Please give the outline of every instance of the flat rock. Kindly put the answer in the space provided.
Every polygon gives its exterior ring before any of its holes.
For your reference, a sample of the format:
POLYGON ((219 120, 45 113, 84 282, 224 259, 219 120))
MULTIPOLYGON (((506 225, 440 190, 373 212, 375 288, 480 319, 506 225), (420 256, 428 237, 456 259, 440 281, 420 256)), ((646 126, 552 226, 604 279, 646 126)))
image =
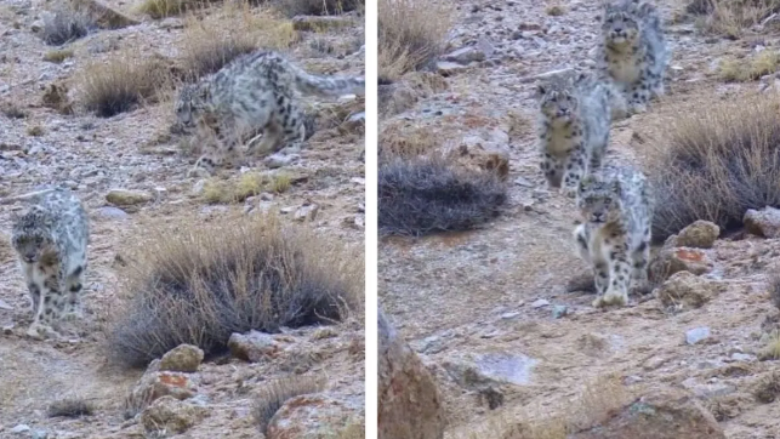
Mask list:
POLYGON ((474 354, 467 354, 459 358, 446 361, 443 366, 458 383, 466 388, 479 387, 490 384, 503 384, 526 385, 531 382, 531 373, 538 361, 525 355, 501 352, 474 354))
POLYGON ((163 355, 159 365, 159 370, 163 371, 186 372, 196 372, 204 358, 204 351, 196 346, 188 344, 182 344, 163 355))
POLYGON ((744 216, 743 221, 746 228, 749 233, 771 239, 780 238, 780 210, 772 207, 766 207, 760 211, 749 209, 744 216))
POLYGON ((265 435, 266 439, 310 439, 332 437, 341 437, 347 429, 356 424, 361 424, 361 420, 364 416, 361 401, 352 402, 341 400, 322 394, 298 395, 286 401, 269 422, 265 435))
POLYGON ((154 432, 163 431, 179 434, 183 433, 196 424, 197 421, 208 415, 208 411, 204 407, 179 400, 171 396, 166 396, 158 399, 144 409, 141 415, 141 422, 144 428, 148 432, 154 432))
POLYGON ((711 330, 707 327, 699 327, 686 331, 686 344, 693 345, 709 339, 711 335, 711 330))
POLYGON ((271 335, 253 330, 248 333, 244 334, 235 333, 231 335, 228 342, 228 346, 233 356, 242 360, 252 362, 258 362, 274 358, 281 352, 281 347, 271 335))
POLYGON ((137 191, 124 189, 111 189, 106 196, 106 200, 110 203, 117 206, 129 206, 147 203, 153 199, 153 196, 149 193, 141 191, 137 191))
POLYGON ((107 219, 124 220, 128 219, 130 215, 126 212, 121 209, 111 206, 104 206, 96 209, 96 214, 99 216, 107 219))
POLYGON ((446 77, 454 75, 466 71, 469 67, 458 63, 447 61, 440 61, 436 63, 436 71, 441 75, 446 77))
POLYGON ((486 57, 484 52, 473 46, 465 46, 441 57, 446 61, 462 64, 469 64, 472 62, 479 62, 484 61, 486 57))
POLYGON ((446 425, 442 400, 433 377, 414 352, 388 322, 381 308, 378 315, 379 339, 378 393, 379 397, 379 414, 378 439, 410 438, 415 439, 442 439, 446 425))

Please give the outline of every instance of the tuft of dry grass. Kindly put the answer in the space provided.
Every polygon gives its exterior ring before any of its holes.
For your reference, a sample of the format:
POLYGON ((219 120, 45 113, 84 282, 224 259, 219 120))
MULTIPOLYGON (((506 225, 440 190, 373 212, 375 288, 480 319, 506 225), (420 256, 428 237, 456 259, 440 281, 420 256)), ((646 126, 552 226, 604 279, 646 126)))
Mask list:
POLYGON ((716 102, 712 105, 698 106, 696 111, 681 112, 666 122, 656 147, 648 150, 647 165, 656 200, 653 222, 653 239, 659 242, 697 220, 705 220, 713 222, 726 231, 741 227, 744 214, 749 209, 760 209, 766 206, 780 206, 780 140, 780 119, 778 113, 780 102, 777 97, 758 96, 743 96, 737 100, 716 102))
POLYGON ((780 333, 774 332, 770 337, 763 349, 759 352, 758 357, 761 360, 780 360, 780 333))
POLYGON ((415 127, 402 123, 387 124, 382 130, 379 137, 381 140, 378 153, 381 161, 391 160, 397 157, 409 159, 413 159, 433 153, 438 146, 442 144, 442 140, 440 136, 428 127, 415 127))
POLYGON ((37 125, 34 125, 28 126, 26 131, 29 136, 38 137, 43 136, 45 132, 44 128, 40 125, 35 124, 37 125))
POLYGON ((317 378, 296 376, 292 376, 276 380, 267 384, 260 389, 253 405, 252 412, 253 417, 261 432, 265 435, 269 423, 278 410, 283 406, 285 402, 292 398, 300 395, 317 393, 322 391, 325 386, 325 381, 321 377, 317 378))
POLYGON ((773 275, 770 281, 770 297, 774 305, 780 310, 780 275, 773 275))
POLYGON ((110 117, 123 112, 131 111, 144 102, 153 101, 159 91, 171 85, 171 74, 168 66, 157 57, 147 58, 140 61, 126 54, 120 54, 106 63, 90 63, 83 70, 81 74, 80 95, 82 103, 87 110, 95 112, 99 117, 110 117))
POLYGON ((718 67, 718 76, 723 80, 729 82, 739 81, 740 82, 756 80, 766 75, 774 73, 780 66, 780 54, 771 50, 764 50, 754 56, 747 62, 732 57, 728 57, 722 60, 718 67))
POLYGON ((51 45, 59 46, 86 36, 95 25, 90 16, 86 11, 75 9, 60 3, 53 12, 44 17, 44 21, 41 36, 46 44, 51 45))
POLYGON ((554 5, 549 5, 546 9, 546 11, 547 15, 552 16, 561 16, 565 14, 566 13, 566 9, 561 5, 557 4, 552 4, 554 5))
POLYGON ((137 243, 130 265, 126 268, 120 303, 106 328, 108 353, 117 363, 129 367, 142 367, 182 343, 197 345, 209 355, 225 351, 231 333, 253 330, 274 333, 284 326, 293 328, 342 321, 353 312, 362 312, 363 288, 363 259, 338 243, 317 236, 301 226, 283 226, 277 216, 267 215, 260 218, 237 215, 226 217, 218 223, 183 223, 175 227, 146 230, 144 234, 147 238, 137 243))
POLYGON ((753 390, 753 394, 757 401, 766 404, 773 403, 780 395, 780 372, 770 372, 759 380, 756 384, 753 390))
POLYGON ((62 50, 53 50, 46 53, 43 57, 44 61, 50 62, 58 64, 61 63, 67 59, 73 57, 74 53, 73 50, 67 49, 62 50))
POLYGON ((780 11, 780 0, 692 0, 685 9, 688 13, 699 16, 696 21, 697 26, 702 32, 721 35, 735 39, 740 37, 746 29, 759 24, 772 14, 780 11))
POLYGON ((218 1, 216 0, 145 0, 134 10, 138 14, 144 14, 149 16, 154 19, 159 19, 184 14, 185 12, 192 11, 206 7, 211 3, 218 1))
POLYGON ((75 418, 83 416, 89 416, 93 414, 94 408, 90 402, 80 398, 68 398, 64 399, 58 400, 49 405, 47 409, 47 416, 52 417, 66 417, 75 418))
POLYGON ((292 185, 293 177, 287 172, 259 173, 248 172, 243 174, 236 180, 229 181, 213 178, 207 181, 204 187, 203 198, 208 204, 218 204, 239 203, 245 201, 247 198, 258 195, 264 192, 269 192, 279 194, 287 191, 292 185))
POLYGON ((453 164, 442 158, 424 158, 412 160, 398 158, 385 161, 380 165, 378 178, 379 226, 381 233, 417 236, 440 232, 469 230, 477 227, 499 215, 502 207, 507 202, 507 189, 495 173, 478 171, 456 169, 453 164))
POLYGON ((365 0, 276 0, 275 5, 282 12, 289 17, 293 17, 299 15, 313 15, 317 16, 324 15, 334 15, 357 10, 363 10, 365 5, 365 0))
POLYGON ((299 40, 298 32, 293 29, 292 22, 277 17, 266 11, 254 14, 245 9, 228 10, 230 27, 224 27, 225 17, 211 16, 201 21, 189 20, 181 49, 185 80, 194 81, 199 78, 216 72, 239 56, 259 50, 260 44, 265 49, 279 50, 288 49, 299 40))
POLYGON ((386 81, 394 81, 407 72, 422 68, 437 58, 444 49, 447 36, 453 24, 453 7, 450 2, 433 0, 379 0, 378 6, 379 10, 378 30, 379 46, 378 50, 379 64, 379 79, 386 81))

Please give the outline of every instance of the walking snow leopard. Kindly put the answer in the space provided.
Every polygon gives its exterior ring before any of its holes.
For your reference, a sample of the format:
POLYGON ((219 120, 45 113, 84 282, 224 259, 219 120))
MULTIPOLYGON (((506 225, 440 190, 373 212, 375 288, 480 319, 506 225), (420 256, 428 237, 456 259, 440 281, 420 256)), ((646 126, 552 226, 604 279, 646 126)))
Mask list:
POLYGON ((68 188, 56 188, 31 194, 39 200, 22 215, 14 218, 11 241, 26 281, 34 314, 32 323, 27 333, 31 336, 38 337, 47 333, 56 333, 51 326, 54 321, 67 316, 78 317, 82 316, 81 301, 84 274, 87 267, 87 249, 89 238, 89 229, 88 218, 81 201, 68 188))
POLYGON ((177 120, 170 130, 175 133, 196 134, 200 138, 209 138, 206 153, 200 157, 191 173, 207 172, 212 173, 215 167, 221 166, 226 162, 233 162, 242 155, 238 150, 243 139, 247 134, 262 131, 262 139, 256 148, 249 146, 264 155, 285 147, 295 151, 311 135, 307 131, 307 117, 300 108, 295 91, 322 96, 338 96, 346 94, 364 95, 365 82, 363 77, 327 77, 310 74, 290 62, 275 52, 260 51, 240 56, 214 74, 204 78, 195 84, 185 86, 180 92, 175 107, 177 120))

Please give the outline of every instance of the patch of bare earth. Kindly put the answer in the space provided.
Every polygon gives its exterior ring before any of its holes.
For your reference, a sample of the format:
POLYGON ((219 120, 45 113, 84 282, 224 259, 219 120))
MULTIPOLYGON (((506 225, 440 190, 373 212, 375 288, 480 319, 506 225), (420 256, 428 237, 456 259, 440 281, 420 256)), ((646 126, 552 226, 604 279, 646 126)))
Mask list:
MULTIPOLYGON (((576 255, 570 236, 575 217, 574 202, 547 189, 538 165, 533 90, 536 75, 567 67, 590 65, 599 36, 600 7, 594 2, 567 2, 561 14, 550 14, 547 8, 555 2, 509 2, 472 1, 458 5, 448 47, 435 69, 443 87, 403 87, 419 80, 421 73, 407 74, 387 88, 387 103, 400 111, 387 113, 379 127, 399 138, 421 132, 432 133, 440 149, 488 147, 505 148, 509 156, 509 198, 505 211, 479 230, 411 239, 392 237, 379 242, 379 300, 391 321, 436 377, 448 421, 445 438, 564 438, 574 422, 571 411, 586 409, 583 417, 591 423, 603 415, 601 404, 578 403, 584 392, 611 394, 614 389, 595 384, 605 377, 616 377, 621 394, 635 395, 660 386, 682 389, 709 411, 729 439, 773 437, 780 428, 777 398, 766 397, 777 362, 762 355, 776 330, 778 310, 770 302, 770 278, 780 241, 747 234, 723 236, 701 254, 712 263, 699 279, 714 287, 704 304, 695 309, 671 309, 653 296, 633 297, 629 307, 604 311, 591 308, 592 294, 570 290, 569 284, 589 269, 576 255), (708 337, 690 345, 685 337, 708 333, 708 337), (413 98, 397 90, 420 90, 413 98), (405 96, 405 105, 394 105, 405 96)), ((696 17, 686 16, 684 3, 663 0, 657 3, 663 15, 673 55, 668 72, 667 95, 645 113, 613 124, 609 160, 627 160, 645 168, 644 158, 664 132, 666 121, 715 102, 753 93, 776 93, 773 74, 745 82, 726 82, 719 75, 718 60, 728 57, 752 57, 760 50, 778 51, 780 35, 769 27, 746 29, 738 40, 701 31, 696 17)), ((606 418, 623 419, 608 410, 606 418)))
MULTIPOLYGON (((345 414, 347 435, 363 423, 364 371, 362 310, 356 310, 345 322, 325 327, 284 328, 273 336, 278 353, 270 359, 211 356, 185 378, 158 377, 165 385, 194 384, 194 393, 185 402, 162 397, 144 412, 148 394, 142 392, 141 403, 128 412, 127 399, 144 371, 126 371, 108 362, 105 336, 110 314, 117 309, 123 278, 132 256, 131 246, 151 228, 188 222, 221 223, 229 214, 261 219, 264 212, 278 213, 282 222, 296 223, 337 246, 360 250, 363 246, 363 126, 345 119, 362 110, 360 101, 346 102, 307 100, 309 110, 320 113, 319 128, 297 157, 287 157, 278 169, 270 169, 258 158, 252 162, 253 187, 246 189, 238 169, 222 171, 214 180, 246 191, 242 196, 210 200, 204 192, 209 183, 185 176, 196 159, 166 134, 173 119, 174 86, 186 79, 187 51, 208 46, 208 42, 184 41, 187 37, 217 38, 195 26, 205 21, 209 29, 239 29, 254 37, 257 48, 276 48, 313 73, 363 75, 363 20, 357 11, 348 13, 340 26, 295 31, 291 20, 273 9, 223 2, 159 20, 137 13, 138 2, 110 1, 104 3, 140 22, 115 29, 101 21, 85 35, 54 48, 46 44, 39 34, 49 2, 11 0, 0 4, 0 100, 5 108, 18 109, 0 114, 0 191, 2 196, 19 195, 50 184, 65 183, 84 201, 91 220, 92 234, 84 299, 87 317, 63 325, 63 340, 32 341, 22 335, 31 319, 25 284, 8 243, 13 213, 25 209, 24 201, 5 206, 0 211, 0 384, 0 437, 10 437, 12 431, 47 433, 51 437, 117 438, 142 437, 156 428, 185 429, 188 438, 257 437, 259 427, 252 414, 265 381, 326 378, 305 403, 281 407, 287 417, 302 426, 313 407, 331 407, 330 417, 311 422, 327 426, 345 414), (150 84, 138 84, 140 76, 125 77, 124 90, 102 100, 116 103, 117 114, 102 118, 86 106, 83 70, 130 60, 136 70, 147 60, 163 80, 150 84), (58 64, 46 60, 53 49, 70 51, 58 64), (132 192, 134 200, 125 205, 126 191, 107 196, 114 188, 132 192)), ((110 90, 113 78, 102 84, 110 90)), ((163 373, 149 370, 144 377, 163 373)))

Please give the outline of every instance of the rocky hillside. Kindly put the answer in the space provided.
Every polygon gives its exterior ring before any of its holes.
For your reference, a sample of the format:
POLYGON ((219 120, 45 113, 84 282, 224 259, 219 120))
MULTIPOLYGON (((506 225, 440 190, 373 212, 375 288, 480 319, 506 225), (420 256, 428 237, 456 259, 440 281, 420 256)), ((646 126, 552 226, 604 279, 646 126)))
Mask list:
MULTIPOLYGON (((456 151, 462 159, 484 168, 485 157, 504 157, 507 167, 493 166, 509 183, 509 203, 498 217, 476 230, 417 238, 389 237, 380 240, 379 267, 380 302, 389 320, 427 366, 440 390, 441 408, 447 420, 444 438, 566 438, 568 426, 580 431, 571 437, 680 437, 748 439, 776 437, 778 424, 777 309, 770 299, 780 244, 773 231, 774 212, 752 213, 763 225, 746 230, 719 228, 710 223, 697 223, 655 250, 672 276, 649 296, 633 297, 629 307, 599 311, 591 306, 586 266, 575 254, 570 234, 577 215, 573 201, 547 189, 538 164, 534 87, 539 76, 560 69, 592 66, 600 31, 601 8, 594 2, 469 1, 455 3, 448 44, 432 73, 411 72, 386 87, 380 133, 383 145, 418 150, 456 151), (642 424, 636 413, 670 413, 642 424), (658 435, 641 436, 651 428, 658 428, 658 435)), ((734 25, 727 16, 694 15, 684 2, 658 0, 673 55, 667 74, 667 94, 644 113, 612 124, 609 160, 627 160, 648 171, 651 152, 664 148, 663 137, 676 119, 698 114, 714 105, 756 95, 775 96, 779 34, 770 13, 755 23, 734 25)), ((731 128, 712 127, 725 135, 731 128)), ((708 187, 702 195, 720 189, 708 187)))
POLYGON ((111 362, 107 334, 125 306, 127 270, 145 254, 138 245, 165 226, 177 230, 199 224, 226 225, 236 216, 259 221, 276 214, 283 226, 300 226, 335 249, 358 252, 351 260, 355 270, 362 273, 364 175, 362 98, 348 97, 336 101, 306 100, 307 112, 316 116, 317 130, 300 152, 275 156, 270 162, 254 158, 247 169, 225 169, 209 179, 186 176, 196 158, 197 142, 170 136, 176 90, 238 54, 262 48, 278 50, 312 73, 363 75, 363 13, 355 10, 320 18, 323 2, 282 1, 259 5, 265 2, 110 1, 99 3, 80 1, 9 0, 0 5, 0 197, 11 197, 54 184, 66 184, 84 201, 92 225, 84 299, 87 317, 64 325, 60 339, 34 340, 24 334, 32 318, 25 283, 8 240, 13 216, 28 207, 22 200, 0 208, 0 437, 69 438, 194 437, 258 437, 261 427, 272 437, 300 437, 312 430, 325 430, 334 437, 362 437, 364 388, 362 304, 341 324, 282 329, 273 334, 250 332, 231 337, 231 351, 211 355, 186 344, 164 360, 134 371, 111 362), (179 14, 179 5, 202 5, 179 14))

